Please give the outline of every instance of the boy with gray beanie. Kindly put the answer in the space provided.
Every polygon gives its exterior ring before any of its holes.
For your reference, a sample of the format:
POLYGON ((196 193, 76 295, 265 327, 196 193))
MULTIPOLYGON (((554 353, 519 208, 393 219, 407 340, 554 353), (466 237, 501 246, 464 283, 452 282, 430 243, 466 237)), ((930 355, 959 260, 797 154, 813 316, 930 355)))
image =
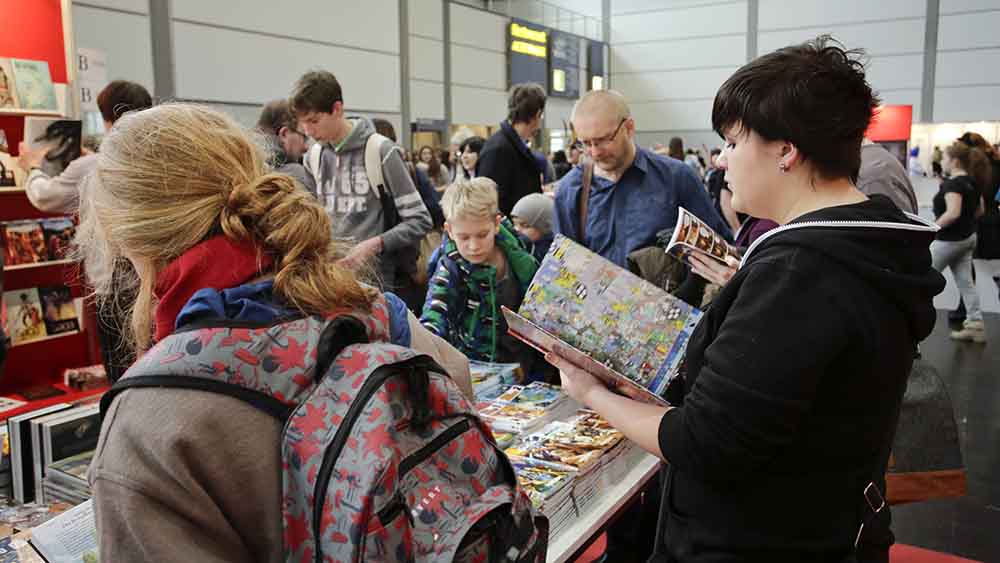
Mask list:
POLYGON ((539 263, 543 260, 554 238, 553 225, 554 203, 553 199, 545 194, 534 193, 524 196, 514 206, 511 213, 511 218, 518 233, 528 249, 539 263))

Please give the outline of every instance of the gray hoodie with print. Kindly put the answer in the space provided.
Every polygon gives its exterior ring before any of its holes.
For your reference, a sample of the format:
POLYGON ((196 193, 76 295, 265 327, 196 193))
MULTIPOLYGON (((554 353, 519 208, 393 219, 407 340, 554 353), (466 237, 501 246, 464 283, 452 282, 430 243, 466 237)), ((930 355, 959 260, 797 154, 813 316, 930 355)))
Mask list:
POLYGON ((417 246, 432 226, 430 215, 413 183, 397 146, 392 143, 384 143, 381 148, 382 169, 386 187, 392 195, 401 221, 389 230, 385 230, 383 210, 376 187, 371 185, 365 169, 365 149, 368 138, 376 132, 372 122, 365 117, 350 117, 354 128, 339 145, 324 144, 320 154, 319 176, 316 180, 316 195, 332 220, 333 237, 348 244, 355 244, 376 236, 382 235, 383 251, 379 266, 383 284, 387 289, 394 286, 397 268, 392 259, 393 255, 406 247, 417 246))

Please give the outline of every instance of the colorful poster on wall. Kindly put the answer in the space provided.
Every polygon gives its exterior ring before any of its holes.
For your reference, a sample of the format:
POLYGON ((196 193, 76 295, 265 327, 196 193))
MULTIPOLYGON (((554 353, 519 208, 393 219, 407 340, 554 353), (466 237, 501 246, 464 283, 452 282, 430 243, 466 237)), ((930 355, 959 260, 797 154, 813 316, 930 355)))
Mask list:
POLYGON ((55 89, 50 74, 48 62, 20 59, 11 59, 13 70, 18 101, 22 109, 29 110, 38 110, 59 111, 55 89))

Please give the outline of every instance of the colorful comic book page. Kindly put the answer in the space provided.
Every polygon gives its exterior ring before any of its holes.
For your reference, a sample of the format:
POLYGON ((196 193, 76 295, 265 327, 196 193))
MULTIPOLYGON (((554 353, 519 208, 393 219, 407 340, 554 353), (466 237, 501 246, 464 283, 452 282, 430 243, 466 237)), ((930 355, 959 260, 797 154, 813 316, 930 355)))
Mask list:
MULTIPOLYGON (((701 315, 700 311, 675 298, 656 286, 619 267, 563 236, 557 236, 525 295, 519 315, 537 328, 587 356, 605 368, 598 371, 612 378, 621 376, 656 396, 661 395, 676 374, 689 336, 688 330, 701 315)), ((521 336, 532 336, 530 326, 518 322, 518 327, 511 326, 512 332, 523 329, 521 336)), ((580 367, 589 367, 575 361, 580 367)))
POLYGON ((698 217, 680 206, 678 213, 678 220, 670 242, 667 246, 667 253, 673 255, 690 266, 690 255, 697 254, 715 260, 723 265, 727 265, 727 258, 731 257, 738 260, 740 256, 738 249, 728 243, 725 238, 716 232, 698 217))
POLYGON ((16 221, 3 224, 5 262, 7 266, 41 262, 47 260, 48 254, 45 244, 45 239, 41 224, 37 221, 16 221))
POLYGON ((548 409, 565 401, 567 397, 560 388, 543 382, 537 381, 521 388, 514 398, 509 401, 516 405, 533 406, 548 409))

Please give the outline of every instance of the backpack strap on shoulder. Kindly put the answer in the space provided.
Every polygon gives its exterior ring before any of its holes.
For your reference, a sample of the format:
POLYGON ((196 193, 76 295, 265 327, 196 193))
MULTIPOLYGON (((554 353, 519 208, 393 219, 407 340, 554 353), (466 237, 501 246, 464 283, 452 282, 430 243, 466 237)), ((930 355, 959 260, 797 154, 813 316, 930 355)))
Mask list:
POLYGON ((391 140, 378 133, 372 133, 366 141, 364 158, 365 160, 365 168, 370 184, 378 189, 381 196, 382 191, 387 189, 384 178, 382 163, 381 149, 384 142, 391 142, 391 140))
POLYGON ((310 149, 306 156, 305 161, 306 167, 313 177, 317 185, 317 190, 321 181, 320 172, 321 155, 324 147, 322 143, 315 143, 310 149))

